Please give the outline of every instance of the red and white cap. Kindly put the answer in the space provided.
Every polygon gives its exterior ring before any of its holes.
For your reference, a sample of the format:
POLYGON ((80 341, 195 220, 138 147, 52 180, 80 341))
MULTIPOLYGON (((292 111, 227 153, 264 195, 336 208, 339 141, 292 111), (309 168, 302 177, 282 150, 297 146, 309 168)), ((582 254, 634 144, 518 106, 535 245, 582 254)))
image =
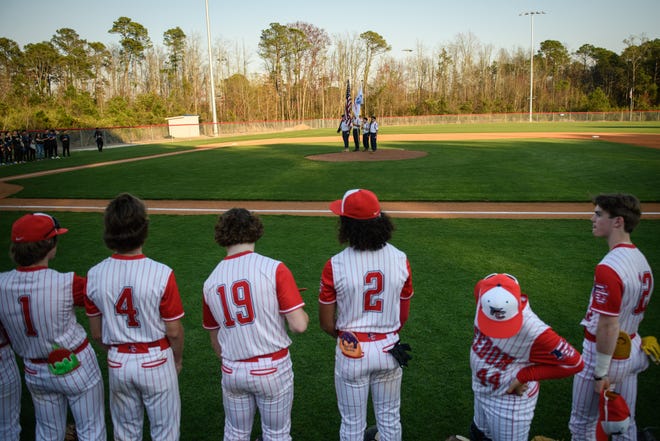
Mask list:
POLYGON ((368 220, 377 218, 381 215, 380 205, 377 196, 371 191, 363 189, 353 189, 347 191, 341 200, 333 201, 330 205, 330 210, 334 213, 338 215, 360 220, 368 220))
POLYGON ((44 213, 35 213, 25 215, 14 222, 12 229, 11 240, 15 243, 22 243, 39 242, 68 232, 68 229, 60 227, 56 218, 44 213))
POLYGON ((603 390, 600 395, 599 406, 599 417, 596 432, 596 441, 609 441, 609 435, 620 434, 626 431, 630 425, 631 415, 629 408, 624 398, 614 391, 607 391, 603 390))
POLYGON ((523 319, 523 305, 520 287, 515 277, 504 273, 494 273, 479 281, 475 287, 475 294, 477 298, 478 311, 477 318, 477 325, 480 331, 492 338, 509 338, 517 334, 521 330, 523 319))

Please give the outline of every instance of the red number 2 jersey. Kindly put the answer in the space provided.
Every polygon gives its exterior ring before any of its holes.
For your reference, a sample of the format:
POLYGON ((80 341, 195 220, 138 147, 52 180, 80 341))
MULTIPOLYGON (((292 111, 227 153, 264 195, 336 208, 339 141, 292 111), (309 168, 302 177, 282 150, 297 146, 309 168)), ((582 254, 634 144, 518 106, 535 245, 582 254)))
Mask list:
POLYGON ((610 250, 596 267, 593 288, 592 288, 590 305, 585 318, 580 322, 592 334, 596 334, 599 314, 618 316, 621 330, 629 334, 633 334, 637 332, 652 293, 654 285, 651 269, 644 255, 633 244, 620 244, 610 250))

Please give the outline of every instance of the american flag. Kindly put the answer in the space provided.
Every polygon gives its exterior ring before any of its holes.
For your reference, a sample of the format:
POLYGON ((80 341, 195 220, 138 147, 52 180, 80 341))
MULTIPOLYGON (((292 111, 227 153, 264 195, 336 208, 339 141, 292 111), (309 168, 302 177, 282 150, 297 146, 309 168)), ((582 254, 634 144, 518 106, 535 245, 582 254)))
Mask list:
POLYGON ((350 81, 348 80, 347 79, 346 100, 344 114, 342 119, 348 123, 352 122, 351 121, 351 116, 352 102, 350 85, 350 81))

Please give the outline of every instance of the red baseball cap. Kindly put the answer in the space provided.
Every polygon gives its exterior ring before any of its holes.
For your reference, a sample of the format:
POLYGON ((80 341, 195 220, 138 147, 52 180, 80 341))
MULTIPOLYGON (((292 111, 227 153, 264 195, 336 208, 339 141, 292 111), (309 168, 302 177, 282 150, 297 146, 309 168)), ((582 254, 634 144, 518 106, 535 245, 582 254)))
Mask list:
POLYGON ((522 314, 523 306, 520 287, 515 277, 504 273, 494 273, 479 281, 475 287, 475 294, 477 298, 478 306, 477 325, 480 331, 491 338, 509 338, 517 334, 521 330, 523 319, 522 314))
POLYGON ((627 430, 630 424, 630 410, 624 398, 614 391, 607 391, 603 390, 600 395, 599 404, 599 417, 596 430, 596 441, 609 441, 609 435, 617 434, 621 434, 627 430))
POLYGON ((68 232, 68 229, 60 227, 58 221, 53 217, 44 213, 35 213, 25 215, 15 221, 12 227, 11 241, 15 243, 24 243, 37 242, 51 238, 68 232))
POLYGON ((371 191, 363 189, 353 189, 347 191, 341 200, 333 201, 330 205, 330 210, 334 213, 338 215, 360 220, 366 220, 378 218, 381 214, 380 205, 377 196, 371 191))

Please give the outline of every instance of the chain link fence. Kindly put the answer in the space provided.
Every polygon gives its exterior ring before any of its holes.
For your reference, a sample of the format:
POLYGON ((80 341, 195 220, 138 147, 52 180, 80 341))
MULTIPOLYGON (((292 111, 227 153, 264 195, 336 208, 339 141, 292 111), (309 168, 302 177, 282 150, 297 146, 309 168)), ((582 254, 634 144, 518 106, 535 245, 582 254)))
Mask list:
MULTIPOLYGON (((217 137, 214 133, 214 123, 199 123, 200 137, 186 139, 198 139, 242 135, 262 133, 279 133, 289 131, 316 129, 335 129, 340 121, 336 119, 314 119, 299 121, 259 121, 217 124, 217 137)), ((467 114, 390 117, 379 117, 380 126, 425 125, 456 124, 517 123, 529 122, 529 113, 509 113, 505 114, 467 114)), ((577 112, 533 113, 532 122, 577 122, 660 122, 660 111, 620 111, 616 112, 577 112)), ((106 146, 147 143, 165 143, 183 139, 170 137, 170 124, 133 127, 107 127, 101 128, 106 146)), ((65 129, 71 138, 71 149, 91 149, 96 147, 93 135, 95 129, 65 129)), ((65 130, 57 130, 59 134, 65 130)))

